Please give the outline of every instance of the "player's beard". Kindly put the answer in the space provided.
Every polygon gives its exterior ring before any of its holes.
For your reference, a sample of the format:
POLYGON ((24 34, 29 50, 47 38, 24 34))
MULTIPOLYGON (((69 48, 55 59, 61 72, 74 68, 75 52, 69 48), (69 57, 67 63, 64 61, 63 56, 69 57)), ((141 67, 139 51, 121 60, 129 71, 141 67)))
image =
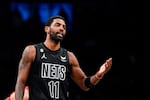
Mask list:
POLYGON ((60 33, 57 32, 55 33, 50 33, 50 39, 56 43, 58 43, 62 41, 63 41, 64 37, 65 36, 61 37, 59 37, 56 35, 60 33))

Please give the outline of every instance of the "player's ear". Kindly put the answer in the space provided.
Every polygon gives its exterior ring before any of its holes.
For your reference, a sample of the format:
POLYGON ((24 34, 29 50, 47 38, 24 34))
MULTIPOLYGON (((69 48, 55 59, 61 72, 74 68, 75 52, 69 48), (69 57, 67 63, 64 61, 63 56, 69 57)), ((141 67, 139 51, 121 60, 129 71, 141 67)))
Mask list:
POLYGON ((49 32, 50 28, 47 26, 46 25, 44 29, 46 33, 49 32))

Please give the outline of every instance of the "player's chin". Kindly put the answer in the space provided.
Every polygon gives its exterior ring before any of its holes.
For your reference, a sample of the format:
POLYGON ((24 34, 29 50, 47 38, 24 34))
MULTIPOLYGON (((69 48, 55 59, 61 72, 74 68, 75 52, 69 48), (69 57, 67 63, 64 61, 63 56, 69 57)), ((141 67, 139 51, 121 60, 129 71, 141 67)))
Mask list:
POLYGON ((63 40, 64 37, 62 36, 58 36, 56 37, 60 40, 63 40))
POLYGON ((63 41, 63 37, 58 37, 57 40, 59 41, 63 41))

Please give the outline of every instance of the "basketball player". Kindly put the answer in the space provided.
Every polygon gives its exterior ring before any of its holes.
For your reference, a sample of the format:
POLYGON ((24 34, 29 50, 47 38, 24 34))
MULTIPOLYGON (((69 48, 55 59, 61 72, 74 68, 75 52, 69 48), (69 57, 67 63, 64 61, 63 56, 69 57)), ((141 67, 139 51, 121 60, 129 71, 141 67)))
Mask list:
POLYGON ((61 42, 64 38, 66 34, 66 23, 65 19, 61 16, 54 16, 50 18, 49 18, 46 24, 44 29, 46 33, 46 38, 44 42, 26 46, 24 50, 21 58, 19 64, 17 80, 15 90, 15 94, 16 100, 22 100, 24 92, 24 88, 27 84, 30 88, 29 89, 29 100, 68 100, 69 96, 68 87, 69 89, 69 78, 71 77, 72 79, 82 90, 87 91, 95 86, 103 77, 110 69, 112 65, 112 58, 108 58, 100 68, 94 75, 89 77, 85 75, 85 74, 82 70, 76 57, 73 52, 69 51, 62 47, 61 46, 61 42))

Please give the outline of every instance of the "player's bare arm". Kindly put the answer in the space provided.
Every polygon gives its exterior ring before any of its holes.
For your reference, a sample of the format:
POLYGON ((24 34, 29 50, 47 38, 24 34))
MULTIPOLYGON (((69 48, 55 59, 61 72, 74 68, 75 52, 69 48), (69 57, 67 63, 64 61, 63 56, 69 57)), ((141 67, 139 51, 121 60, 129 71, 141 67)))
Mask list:
POLYGON ((91 76, 91 83, 94 85, 96 85, 103 77, 111 68, 112 64, 112 58, 111 57, 109 58, 101 65, 99 69, 96 73, 95 75, 91 76))
MULTIPOLYGON (((72 69, 72 74, 71 76, 72 78, 80 87, 82 89, 85 91, 88 91, 89 89, 90 88, 85 85, 85 81, 87 78, 87 77, 80 67, 79 63, 75 55, 71 52, 69 52, 69 59, 72 69)), ((103 77, 105 73, 106 74, 110 69, 112 65, 112 58, 110 58, 106 60, 102 66, 100 66, 100 68, 92 77, 91 75, 89 82, 91 82, 86 84, 93 86, 91 85, 95 86, 103 77)))
POLYGON ((82 90, 86 91, 89 89, 85 86, 84 81, 86 77, 87 77, 80 67, 79 63, 76 57, 72 52, 68 52, 69 56, 69 60, 72 68, 72 72, 71 77, 75 82, 82 90))
POLYGON ((22 100, 24 92, 24 87, 25 87, 28 76, 29 75, 30 67, 34 59, 35 55, 35 47, 31 45, 29 46, 27 46, 24 50, 22 54, 22 56, 19 63, 18 74, 17 81, 15 89, 16 96, 16 100, 22 100))

